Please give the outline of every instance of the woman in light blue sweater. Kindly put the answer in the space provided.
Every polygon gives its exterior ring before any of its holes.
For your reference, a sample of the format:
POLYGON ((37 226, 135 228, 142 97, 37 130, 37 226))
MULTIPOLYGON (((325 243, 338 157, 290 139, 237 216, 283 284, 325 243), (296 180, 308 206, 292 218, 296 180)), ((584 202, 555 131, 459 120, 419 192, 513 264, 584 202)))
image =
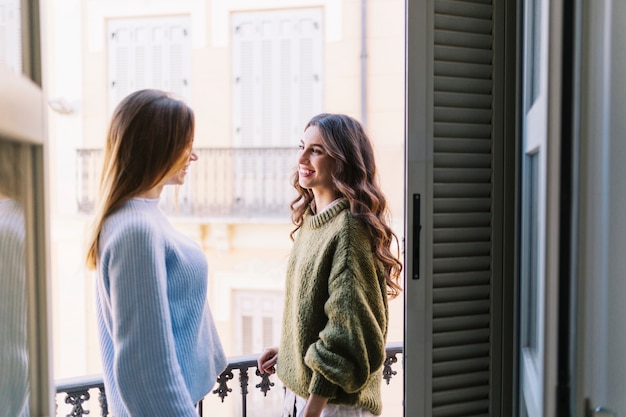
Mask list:
POLYGON ((141 90, 126 97, 114 112, 107 137, 100 195, 101 203, 97 212, 87 258, 88 266, 97 270, 96 300, 98 324, 106 393, 110 412, 113 417, 197 416, 195 406, 210 390, 227 363, 207 301, 207 261, 200 246, 174 228, 159 208, 159 198, 164 185, 183 185, 189 164, 198 159, 192 148, 194 133, 194 114, 186 104, 166 93, 156 90, 141 90))
POLYGON ((292 205, 292 218, 295 225, 293 247, 288 261, 280 348, 268 348, 259 356, 258 365, 260 372, 276 373, 287 389, 284 417, 371 417, 382 413, 381 384, 388 324, 388 296, 396 297, 401 289, 397 282, 403 266, 389 248, 395 236, 388 224, 386 200, 378 184, 373 148, 360 123, 349 116, 338 114, 321 114, 312 118, 305 129, 298 157, 294 183, 298 196, 292 205))

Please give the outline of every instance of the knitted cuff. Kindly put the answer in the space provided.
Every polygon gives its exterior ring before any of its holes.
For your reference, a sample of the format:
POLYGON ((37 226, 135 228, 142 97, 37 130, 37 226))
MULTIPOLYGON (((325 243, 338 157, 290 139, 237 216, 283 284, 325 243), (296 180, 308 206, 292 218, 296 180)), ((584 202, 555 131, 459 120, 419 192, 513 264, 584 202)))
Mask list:
POLYGON ((336 397, 338 386, 324 378, 321 374, 317 373, 313 373, 311 381, 309 387, 309 393, 314 394, 331 399, 336 397))

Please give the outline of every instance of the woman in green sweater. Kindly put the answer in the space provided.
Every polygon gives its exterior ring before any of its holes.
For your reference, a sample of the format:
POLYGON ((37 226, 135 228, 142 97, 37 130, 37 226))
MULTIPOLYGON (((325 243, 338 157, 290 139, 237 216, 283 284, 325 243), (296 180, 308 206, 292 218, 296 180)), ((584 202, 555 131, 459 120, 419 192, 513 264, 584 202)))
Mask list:
POLYGON ((323 416, 343 417, 380 415, 383 410, 380 391, 388 325, 388 297, 396 297, 401 289, 398 282, 402 267, 397 255, 391 252, 390 245, 396 237, 387 222, 387 202, 378 184, 373 148, 360 123, 348 116, 337 114, 321 114, 312 118, 306 127, 301 142, 293 184, 299 195, 291 205, 295 229, 291 234, 294 244, 288 261, 281 341, 280 346, 266 349, 258 359, 259 372, 276 373, 287 389, 284 416, 300 417, 323 416))

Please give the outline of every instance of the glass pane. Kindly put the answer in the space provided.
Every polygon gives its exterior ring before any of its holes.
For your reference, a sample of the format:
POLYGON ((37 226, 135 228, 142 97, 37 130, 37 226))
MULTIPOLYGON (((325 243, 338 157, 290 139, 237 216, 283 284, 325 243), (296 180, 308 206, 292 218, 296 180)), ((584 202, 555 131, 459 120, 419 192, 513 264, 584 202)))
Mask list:
POLYGON ((532 106, 539 94, 540 84, 540 73, 541 29, 541 8, 538 0, 529 0, 525 2, 526 11, 525 14, 526 23, 525 40, 525 52, 524 56, 525 64, 525 97, 526 111, 532 106))
POLYGON ((522 401, 521 405, 520 416, 521 417, 529 417, 528 411, 526 405, 526 403, 522 401))
POLYGON ((28 377, 27 314, 25 239, 26 234, 24 205, 26 188, 24 182, 28 159, 26 153, 28 149, 26 145, 0 139, 0 352, 0 367, 2 374, 0 381, 0 402, 2 415, 13 416, 28 416, 28 377))
POLYGON ((538 255, 538 206, 539 174, 538 170, 539 162, 539 154, 526 155, 526 161, 523 196, 522 229, 521 301, 522 333, 522 346, 536 351, 538 344, 537 337, 538 327, 537 318, 538 300, 538 265, 537 261, 538 255))

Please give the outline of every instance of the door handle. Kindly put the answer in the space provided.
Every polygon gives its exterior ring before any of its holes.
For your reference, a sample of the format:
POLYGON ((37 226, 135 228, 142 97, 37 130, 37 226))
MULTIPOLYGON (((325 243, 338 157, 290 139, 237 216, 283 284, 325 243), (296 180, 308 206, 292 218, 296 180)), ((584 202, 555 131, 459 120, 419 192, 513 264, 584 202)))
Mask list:
POLYGON ((416 280, 420 278, 420 243, 421 221, 421 199, 420 194, 414 194, 413 197, 413 274, 412 279, 416 280))

